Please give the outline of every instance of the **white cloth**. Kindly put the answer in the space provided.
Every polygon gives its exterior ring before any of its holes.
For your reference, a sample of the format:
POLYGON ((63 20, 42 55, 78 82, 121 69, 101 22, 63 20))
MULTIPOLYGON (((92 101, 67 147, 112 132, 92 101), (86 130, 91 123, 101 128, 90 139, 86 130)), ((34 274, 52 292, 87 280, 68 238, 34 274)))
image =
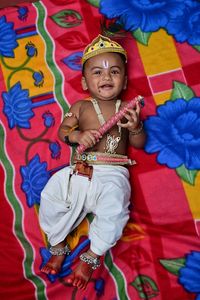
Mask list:
POLYGON ((94 212, 94 218, 90 226, 89 233, 89 238, 91 242, 90 249, 98 255, 102 255, 115 244, 117 240, 121 237, 123 229, 127 222, 129 217, 129 209, 128 209, 131 190, 129 180, 129 172, 124 166, 94 165, 92 180, 91 181, 86 177, 74 174, 70 176, 72 172, 72 167, 66 167, 54 174, 50 179, 42 192, 39 214, 39 219, 41 227, 47 235, 49 242, 53 246, 63 241, 70 232, 81 223, 85 216, 90 212, 94 212))

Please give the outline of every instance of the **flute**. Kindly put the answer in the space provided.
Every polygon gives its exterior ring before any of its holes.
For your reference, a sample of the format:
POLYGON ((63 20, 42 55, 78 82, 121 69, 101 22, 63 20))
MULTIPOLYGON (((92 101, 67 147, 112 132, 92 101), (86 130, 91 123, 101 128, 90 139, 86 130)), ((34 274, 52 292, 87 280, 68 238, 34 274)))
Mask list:
MULTIPOLYGON (((144 104, 144 99, 141 95, 137 96, 126 104, 122 109, 121 109, 98 129, 99 134, 102 135, 106 133, 109 130, 115 125, 116 125, 119 120, 122 119, 126 112, 128 108, 134 108, 136 104, 136 103, 140 103, 143 108, 144 104)), ((76 152, 79 154, 83 153, 86 149, 86 147, 82 144, 77 147, 76 152)))

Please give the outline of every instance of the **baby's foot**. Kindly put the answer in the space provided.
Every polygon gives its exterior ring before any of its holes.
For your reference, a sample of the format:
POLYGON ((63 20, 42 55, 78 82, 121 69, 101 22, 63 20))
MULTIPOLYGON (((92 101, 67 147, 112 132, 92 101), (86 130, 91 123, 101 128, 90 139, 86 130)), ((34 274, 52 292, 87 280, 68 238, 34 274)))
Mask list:
POLYGON ((80 289, 84 290, 86 287, 92 275, 93 271, 92 266, 91 264, 87 264, 86 262, 80 261, 79 265, 77 267, 74 271, 67 279, 67 283, 71 284, 79 289, 80 289))
POLYGON ((41 271, 47 274, 51 274, 53 275, 58 274, 61 270, 62 265, 65 258, 65 256, 70 254, 70 249, 68 244, 65 245, 65 247, 63 242, 55 246, 50 247, 50 249, 49 250, 52 255, 48 262, 41 268, 41 271))
POLYGON ((91 277, 94 270, 100 266, 100 260, 98 256, 90 250, 87 251, 89 252, 86 252, 80 255, 80 262, 79 264, 73 273, 68 277, 67 282, 80 289, 84 290, 86 287, 91 277))
POLYGON ((41 268, 41 270, 43 273, 50 274, 54 275, 59 273, 61 270, 62 264, 65 258, 65 255, 61 255, 57 256, 56 255, 52 255, 48 262, 41 268))

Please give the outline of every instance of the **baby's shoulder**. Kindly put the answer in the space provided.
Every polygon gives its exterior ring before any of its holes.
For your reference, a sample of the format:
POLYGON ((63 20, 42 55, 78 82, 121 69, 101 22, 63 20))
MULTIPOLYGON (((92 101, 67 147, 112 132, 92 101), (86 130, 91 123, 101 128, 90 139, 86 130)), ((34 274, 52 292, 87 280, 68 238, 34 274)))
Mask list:
POLYGON ((89 99, 81 99, 83 100, 78 100, 72 105, 75 106, 90 105, 91 104, 91 100, 89 99))
POLYGON ((83 100, 79 100, 78 103, 80 110, 81 111, 82 111, 89 108, 90 106, 91 108, 92 103, 90 99, 85 99, 83 100))
POLYGON ((87 102, 89 102, 89 100, 78 100, 74 103, 73 104, 70 109, 73 110, 75 109, 76 111, 78 109, 79 111, 81 107, 86 105, 87 102))
POLYGON ((91 100, 85 99, 81 100, 76 101, 72 106, 71 105, 70 111, 74 113, 75 113, 75 115, 79 118, 80 115, 85 112, 89 111, 89 109, 91 106, 92 105, 91 100))

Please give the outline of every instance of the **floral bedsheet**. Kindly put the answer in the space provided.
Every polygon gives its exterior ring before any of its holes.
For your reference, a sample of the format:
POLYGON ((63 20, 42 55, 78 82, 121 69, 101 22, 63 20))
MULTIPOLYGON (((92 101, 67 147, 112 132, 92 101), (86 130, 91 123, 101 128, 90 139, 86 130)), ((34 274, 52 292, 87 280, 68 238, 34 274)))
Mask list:
POLYGON ((200 242, 199 238, 200 226, 200 210, 199 206, 200 180, 199 174, 200 164, 200 35, 200 2, 189 0, 162 1, 66 0, 42 0, 31 4, 25 2, 17 6, 0 9, 0 134, 1 140, 0 163, 0 230, 1 234, 0 245, 1 252, 0 259, 0 296, 1 300, 44 299, 54 300, 71 299, 89 300, 98 299, 112 300, 145 299, 168 300, 185 300, 200 299, 200 242), (41 191, 52 174, 70 163, 71 148, 59 141, 57 134, 58 126, 72 103, 89 96, 81 88, 81 58, 84 47, 101 32, 117 39, 128 51, 128 88, 122 97, 126 102, 139 94, 145 96, 145 106, 142 110, 142 116, 148 137, 144 150, 129 149, 129 156, 137 161, 137 165, 130 168, 130 178, 132 187, 131 210, 130 219, 120 240, 105 256, 102 267, 94 272, 86 290, 80 291, 68 285, 66 279, 76 264, 79 253, 88 247, 87 233, 92 216, 87 217, 69 237, 68 241, 74 250, 71 256, 65 260, 61 273, 56 276, 47 276, 40 271, 41 265, 50 258, 46 238, 38 223, 38 213, 41 191))

